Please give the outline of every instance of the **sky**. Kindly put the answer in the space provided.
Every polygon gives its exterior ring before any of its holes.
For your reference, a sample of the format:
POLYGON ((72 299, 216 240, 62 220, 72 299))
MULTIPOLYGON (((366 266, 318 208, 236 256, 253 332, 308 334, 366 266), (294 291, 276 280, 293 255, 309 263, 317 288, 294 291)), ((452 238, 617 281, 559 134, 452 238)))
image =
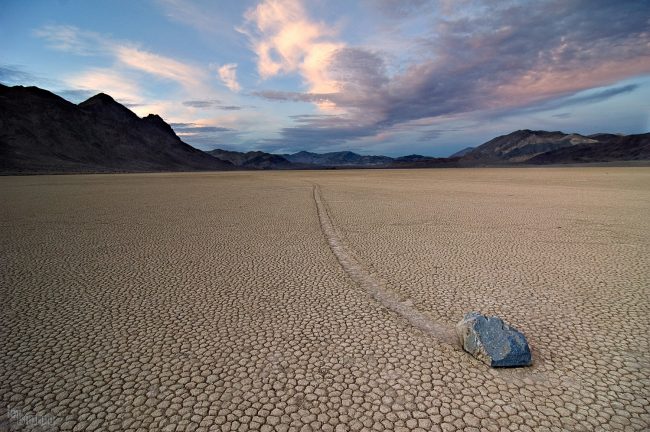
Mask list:
POLYGON ((519 129, 552 130, 581 133, 642 133, 650 131, 650 0, 430 0, 260 0, 256 1, 204 0, 3 0, 0 16, 0 82, 6 85, 37 85, 76 103, 103 91, 141 116, 160 114, 184 141, 200 149, 261 150, 284 154, 304 150, 318 152, 350 150, 363 154, 446 156, 458 150, 519 129))

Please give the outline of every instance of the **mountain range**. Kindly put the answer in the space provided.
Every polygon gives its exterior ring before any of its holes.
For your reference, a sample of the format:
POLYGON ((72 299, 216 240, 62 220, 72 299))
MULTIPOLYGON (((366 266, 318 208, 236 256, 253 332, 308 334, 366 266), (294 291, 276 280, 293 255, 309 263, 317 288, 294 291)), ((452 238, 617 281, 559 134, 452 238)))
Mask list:
POLYGON ((205 152, 212 156, 231 163, 235 166, 240 168, 257 169, 290 169, 309 168, 300 166, 291 162, 282 156, 259 151, 240 152, 217 149, 205 152))
POLYGON ((384 166, 391 163, 393 159, 385 156, 370 156, 360 155, 350 151, 332 152, 321 154, 303 151, 292 154, 283 154, 282 156, 291 162, 295 163, 315 165, 327 167, 374 166, 384 166))
POLYGON ((566 164, 650 160, 650 133, 636 135, 598 134, 585 136, 573 133, 568 134, 558 131, 551 132, 545 131, 519 130, 509 134, 497 137, 477 147, 468 147, 445 158, 438 158, 414 154, 395 158, 384 156, 366 156, 347 151, 325 153, 321 154, 303 151, 297 153, 276 155, 259 151, 244 153, 217 149, 207 153, 233 163, 236 167, 270 169, 350 168, 407 168, 454 167, 566 164))
POLYGON ((8 87, 0 84, 0 171, 5 173, 40 172, 112 172, 214 170, 234 169, 232 164, 213 157, 181 141, 169 125, 156 114, 141 118, 109 96, 101 93, 77 105, 70 102, 48 91, 33 87, 8 87))
POLYGON ((477 147, 468 147, 446 158, 412 155, 395 158, 380 155, 370 156, 345 151, 320 154, 304 151, 291 154, 273 154, 260 151, 241 152, 218 149, 205 152, 184 143, 160 116, 152 114, 141 118, 106 94, 100 93, 79 104, 72 103, 48 91, 35 87, 10 87, 0 84, 0 173, 9 174, 32 173, 176 171, 255 169, 401 168, 453 167, 561 164, 595 162, 650 161, 650 133, 635 135, 599 134, 585 136, 573 133, 521 130, 497 137, 477 147))
POLYGON ((497 137, 466 153, 459 158, 460 166, 530 164, 567 164, 591 162, 606 162, 650 160, 650 133, 634 135, 598 134, 585 136, 573 133, 568 134, 558 131, 551 132, 543 131, 519 130, 506 135, 497 137))

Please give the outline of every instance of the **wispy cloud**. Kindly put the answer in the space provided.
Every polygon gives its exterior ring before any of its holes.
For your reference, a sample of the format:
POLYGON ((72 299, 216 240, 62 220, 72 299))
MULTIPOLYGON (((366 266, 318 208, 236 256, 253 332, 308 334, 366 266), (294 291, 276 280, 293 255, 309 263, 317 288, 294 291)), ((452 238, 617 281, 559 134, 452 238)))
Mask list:
POLYGON ((420 12, 426 6, 431 6, 434 2, 427 0, 364 0, 365 4, 384 15, 386 17, 393 20, 398 19, 402 19, 420 12))
POLYGON ((170 126, 180 135, 186 134, 185 135, 198 133, 215 132, 221 132, 232 131, 232 129, 223 127, 213 126, 205 126, 194 123, 171 123, 170 126))
POLYGON ((201 89, 208 87, 205 83, 207 75, 202 69, 195 67, 174 59, 133 47, 116 44, 111 44, 110 48, 118 61, 122 64, 134 69, 142 71, 155 76, 177 82, 189 90, 201 89))
POLYGON ((215 106, 216 106, 221 103, 221 101, 217 99, 212 99, 208 100, 193 100, 183 101, 183 105, 188 107, 197 108, 209 108, 215 106))
POLYGON ((182 104, 188 107, 200 109, 215 109, 229 111, 237 111, 247 107, 250 108, 251 106, 228 105, 224 105, 221 100, 215 99, 208 100, 193 100, 183 101, 182 104))
POLYGON ((263 91, 257 91, 252 93, 253 95, 258 96, 271 101, 281 101, 302 102, 319 103, 332 102, 338 95, 338 93, 322 94, 281 91, 265 90, 263 91))
POLYGON ((158 5, 164 15, 171 21, 182 23, 207 38, 212 39, 218 36, 220 43, 220 49, 230 51, 235 54, 240 50, 244 48, 244 43, 229 17, 224 11, 222 2, 206 1, 178 0, 154 0, 154 3, 158 5))
POLYGON ((53 49, 75 55, 107 59, 113 64, 108 67, 90 67, 70 74, 63 79, 67 95, 77 99, 100 92, 108 93, 121 103, 129 107, 140 117, 153 112, 174 123, 174 128, 181 138, 191 144, 209 148, 215 143, 223 143, 241 140, 241 132, 220 124, 223 120, 235 125, 240 123, 240 111, 247 106, 234 103, 229 95, 214 88, 219 80, 233 92, 241 91, 241 87, 237 79, 237 65, 233 63, 221 65, 212 71, 210 65, 200 66, 181 59, 169 57, 147 49, 130 41, 119 40, 103 34, 87 31, 71 26, 60 26, 50 25, 37 30, 34 35, 44 40, 53 49), (220 110, 225 114, 209 119, 196 119, 204 110, 220 110), (160 84, 171 85, 162 98, 159 92, 160 84))
POLYGON ((35 35, 46 40, 49 46, 54 49, 79 55, 87 55, 106 56, 113 59, 119 67, 140 71, 149 75, 174 82, 195 93, 199 94, 207 89, 208 74, 205 69, 191 65, 185 62, 145 50, 130 42, 119 41, 95 32, 85 31, 73 26, 63 25, 48 25, 36 30, 35 35))
POLYGON ((597 90, 597 91, 582 92, 565 98, 562 98, 551 101, 528 108, 527 111, 545 111, 572 106, 601 102, 616 96, 633 92, 639 88, 639 84, 630 84, 626 85, 597 90))
POLYGON ((40 80, 40 78, 33 74, 27 71, 22 67, 18 65, 0 65, 0 82, 10 84, 25 82, 35 82, 40 80))
POLYGON ((75 26, 65 25, 46 25, 34 31, 36 36, 46 40, 48 46, 54 49, 67 52, 74 53, 78 55, 92 55, 101 52, 104 40, 98 33, 81 30, 75 26))
POLYGON ((112 69, 96 68, 92 68, 70 76, 65 79, 66 84, 74 89, 78 92, 85 92, 93 94, 100 92, 109 94, 118 101, 124 103, 135 104, 140 102, 144 99, 139 85, 133 80, 121 73, 112 69))
POLYGON ((181 122, 177 123, 171 123, 170 125, 182 140, 190 144, 206 150, 210 150, 219 147, 229 146, 232 147, 234 142, 238 142, 241 138, 241 132, 231 128, 220 126, 209 125, 202 123, 181 122))
POLYGON ((212 64, 211 68, 217 71, 219 77, 226 87, 230 89, 231 91, 236 92, 240 91, 241 87, 237 80, 237 64, 233 63, 229 63, 220 66, 212 64))

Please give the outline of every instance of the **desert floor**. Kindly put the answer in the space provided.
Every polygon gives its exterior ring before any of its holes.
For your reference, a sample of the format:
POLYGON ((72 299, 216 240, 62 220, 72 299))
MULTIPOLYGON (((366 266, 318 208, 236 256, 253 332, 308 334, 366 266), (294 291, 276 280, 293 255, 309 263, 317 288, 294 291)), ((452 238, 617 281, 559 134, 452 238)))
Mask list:
POLYGON ((648 430, 650 423, 650 168, 514 168, 508 169, 394 170, 0 177, 0 318, 0 430, 144 431, 273 430, 481 431, 648 430), (522 369, 491 369, 462 351, 452 334, 455 323, 471 310, 499 315, 526 334, 534 352, 534 366, 522 369))

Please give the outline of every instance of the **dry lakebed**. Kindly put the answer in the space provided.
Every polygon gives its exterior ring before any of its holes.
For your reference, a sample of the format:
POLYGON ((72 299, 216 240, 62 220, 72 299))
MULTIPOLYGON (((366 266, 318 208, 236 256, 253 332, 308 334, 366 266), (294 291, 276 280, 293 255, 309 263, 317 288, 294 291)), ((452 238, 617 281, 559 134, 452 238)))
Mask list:
POLYGON ((641 431, 650 429, 650 168, 548 168, 238 172, 0 177, 0 296, 0 430, 145 431, 641 431), (468 311, 500 316, 525 334, 533 351, 532 367, 492 369, 463 351, 455 337, 454 326, 468 311))

